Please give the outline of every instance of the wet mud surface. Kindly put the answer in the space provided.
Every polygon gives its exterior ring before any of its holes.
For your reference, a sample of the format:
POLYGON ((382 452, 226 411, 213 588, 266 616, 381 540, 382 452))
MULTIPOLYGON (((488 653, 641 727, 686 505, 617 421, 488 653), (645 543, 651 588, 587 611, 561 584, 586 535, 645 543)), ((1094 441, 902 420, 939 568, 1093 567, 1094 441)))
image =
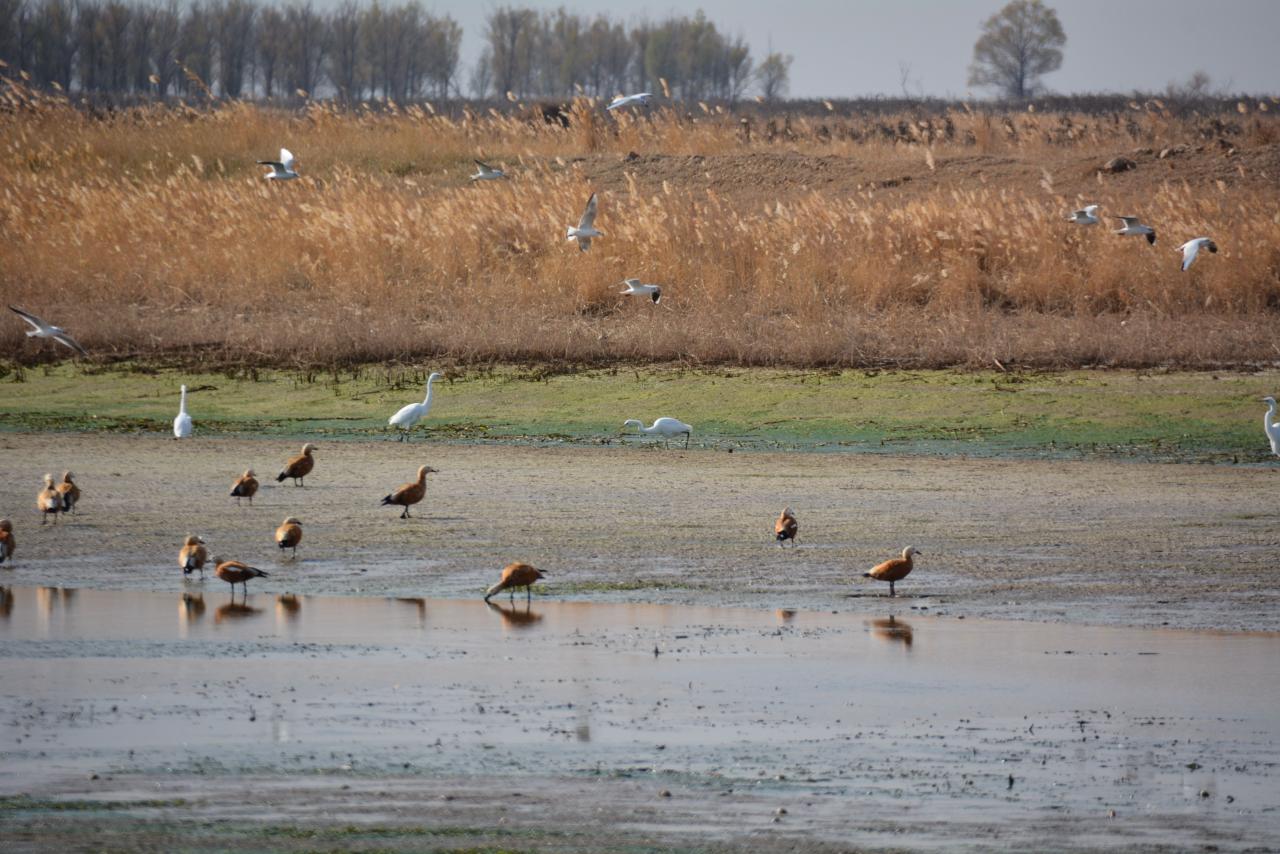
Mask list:
POLYGON ((17 560, 0 571, 0 818, 11 850, 600 850, 603 827, 611 850, 1206 850, 1268 850, 1280 836, 1280 638, 1277 629, 1275 472, 1266 467, 690 452, 645 447, 571 448, 321 441, 305 488, 275 484, 273 475, 298 442, 13 434, 0 437, 0 513, 15 520, 17 560), (225 582, 182 577, 176 553, 188 531, 204 535, 212 551, 270 571, 233 599, 225 582), (33 499, 44 471, 73 470, 84 493, 78 513, 41 528, 33 499), (526 560, 550 572, 531 600, 478 597, 507 561, 526 560), (925 552, 894 600, 860 572, 909 543, 925 552), (377 502, 423 464, 441 469, 409 521, 377 502), (800 517, 800 546, 781 550, 771 542, 772 520, 785 504, 800 517), (305 534, 296 560, 278 553, 271 534, 286 515, 301 518, 305 534), (237 474, 252 466, 265 485, 250 508, 226 496, 237 474))

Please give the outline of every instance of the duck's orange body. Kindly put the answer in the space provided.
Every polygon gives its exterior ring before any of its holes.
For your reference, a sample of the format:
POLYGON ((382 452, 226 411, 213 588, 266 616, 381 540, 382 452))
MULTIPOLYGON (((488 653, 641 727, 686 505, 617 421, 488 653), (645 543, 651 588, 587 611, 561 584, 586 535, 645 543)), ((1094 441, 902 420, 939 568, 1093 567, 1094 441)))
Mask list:
POLYGON ((545 578, 545 573, 526 563, 520 562, 515 562, 506 566, 503 570, 499 582, 489 588, 485 595, 484 599, 487 603, 491 597, 502 590, 512 590, 511 597, 514 598, 514 588, 525 587, 527 599, 531 598, 531 585, 540 579, 545 578))
POLYGON ((382 499, 381 505, 398 505, 404 508, 399 518, 409 518, 409 507, 422 501, 425 495, 425 478, 427 473, 439 473, 435 468, 424 465, 419 468, 416 481, 405 484, 382 499))
POLYGON ((74 509, 80 498, 81 494, 80 490, 73 480, 73 473, 69 471, 63 473, 63 481, 57 486, 57 490, 61 498, 63 513, 74 512, 74 509))
POLYGON ((798 524, 793 511, 789 508, 785 508, 775 522, 775 537, 781 547, 789 539, 795 546, 795 541, 798 531, 798 524))
POLYGON ((888 560, 877 565, 863 575, 865 577, 890 582, 890 596, 895 596, 894 583, 908 576, 913 568, 913 556, 922 553, 913 546, 909 546, 904 549, 901 557, 888 560))
POLYGON ((231 584, 233 593, 236 583, 244 586, 245 593, 247 594, 247 581, 252 578, 267 577, 268 573, 234 560, 215 560, 216 565, 215 574, 218 578, 231 584))
POLYGON ((51 514, 53 518, 53 525, 57 523, 57 515, 62 509, 62 497, 54 484, 54 478, 52 474, 45 474, 44 479, 44 488, 37 494, 37 507, 42 514, 42 525, 44 525, 51 514))
POLYGON ((291 517, 285 519, 275 532, 275 540, 281 551, 287 548, 292 549, 295 556, 296 549, 302 538, 302 528, 298 519, 291 517))
POLYGON ((0 563, 4 563, 7 560, 12 560, 16 543, 12 530, 12 522, 8 519, 0 519, 0 563))
POLYGON ((235 497, 238 506, 242 498, 247 499, 251 506, 253 497, 258 489, 259 483, 255 476, 255 472, 251 469, 245 471, 243 475, 235 481, 230 492, 230 496, 235 497))
POLYGON ((304 485, 303 480, 312 470, 314 466, 314 458, 311 453, 315 450, 314 444, 308 443, 301 448, 301 453, 288 461, 276 478, 277 482, 282 482, 287 478, 293 479, 296 485, 304 485))
POLYGON ((186 537, 184 545, 179 554, 179 566, 183 568, 184 576, 198 570, 203 578, 203 567, 207 561, 208 557, 203 539, 194 535, 186 537))

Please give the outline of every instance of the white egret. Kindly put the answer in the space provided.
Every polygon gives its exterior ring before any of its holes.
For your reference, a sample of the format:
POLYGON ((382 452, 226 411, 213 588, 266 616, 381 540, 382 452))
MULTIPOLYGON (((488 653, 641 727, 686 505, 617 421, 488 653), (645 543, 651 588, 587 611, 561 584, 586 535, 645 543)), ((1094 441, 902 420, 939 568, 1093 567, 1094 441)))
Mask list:
POLYGON ((180 410, 173 423, 173 431, 175 439, 181 439, 191 437, 193 429, 193 422, 191 417, 187 411, 187 387, 184 383, 181 387, 180 410))
POLYGON ((428 415, 431 407, 433 396, 433 382, 444 375, 433 371, 428 378, 426 386, 426 394, 423 403, 405 405, 389 419, 389 426, 395 426, 401 429, 400 441, 404 441, 407 437, 409 432, 420 420, 428 415))
POLYGON ((1068 221, 1081 225, 1089 225, 1098 224, 1100 220, 1096 215, 1100 205, 1094 204, 1075 211, 1068 217, 1068 221))
POLYGON ((1277 403, 1273 397, 1268 396, 1262 399, 1269 406, 1264 418, 1264 428, 1270 443, 1273 454, 1280 456, 1280 422, 1275 421, 1277 403))
POLYGON ((1207 237, 1200 237, 1188 241, 1178 248, 1182 254, 1182 262, 1181 269, 1185 272, 1193 263, 1201 249, 1207 249, 1211 253, 1218 253, 1218 248, 1213 240, 1207 237))
POLYGON ((53 325, 30 313, 10 305, 10 310, 17 314, 33 328, 25 333, 27 337, 48 338, 64 345, 87 357, 88 354, 81 345, 61 328, 53 325))
POLYGON ((624 283, 628 288, 620 293, 624 295, 642 296, 646 296, 650 298, 654 304, 659 304, 661 296, 661 288, 659 285, 647 284, 642 284, 640 280, 635 278, 624 279, 624 283))
POLYGON ((635 105, 648 106, 652 97, 651 93, 644 92, 630 95, 617 97, 605 108, 610 111, 620 108, 635 105))
POLYGON ((603 233, 595 229, 593 225, 597 212, 597 195, 593 192, 587 203, 578 226, 568 226, 567 231, 567 240, 577 240, 581 251, 587 251, 590 247, 592 238, 602 236, 603 233))
POLYGON ((494 168, 479 160, 474 160, 477 167, 477 172, 469 177, 471 181, 484 180, 499 180, 507 177, 504 171, 494 168))
POLYGON ((1156 231, 1151 227, 1141 223, 1139 217, 1133 216, 1117 216, 1113 217, 1120 220, 1125 224, 1122 228, 1115 230, 1115 234, 1130 236, 1145 236, 1149 244, 1154 244, 1156 241, 1156 231))
POLYGON ((281 148, 279 161, 256 161, 260 165, 267 165, 272 167, 272 171, 262 176, 269 180, 287 180, 299 178, 299 173, 294 170, 295 157, 288 149, 281 148))
POLYGON ((649 427, 643 426, 642 422, 636 419, 630 419, 624 422, 623 428, 634 425, 640 432, 651 435, 660 435, 664 437, 664 442, 669 446, 669 439, 682 434, 686 437, 684 446, 687 450, 690 439, 692 426, 671 417, 660 417, 649 427))

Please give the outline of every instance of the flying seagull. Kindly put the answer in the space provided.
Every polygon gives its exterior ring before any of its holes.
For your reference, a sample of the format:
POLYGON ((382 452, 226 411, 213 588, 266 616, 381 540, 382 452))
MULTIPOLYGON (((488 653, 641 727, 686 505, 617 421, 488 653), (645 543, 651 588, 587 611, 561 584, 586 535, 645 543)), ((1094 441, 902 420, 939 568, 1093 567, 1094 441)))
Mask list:
POLYGON ((640 280, 635 278, 624 279, 624 283, 628 288, 620 293, 624 295, 649 296, 654 304, 658 304, 661 297, 661 286, 650 284, 642 284, 640 280))
POLYGON ((610 111, 624 107, 636 105, 648 106, 653 94, 645 92, 626 96, 620 96, 615 99, 605 108, 610 111))
POLYGON ((1212 239, 1205 237, 1200 237, 1188 241, 1179 247, 1182 253, 1183 258, 1181 267, 1182 271, 1186 272, 1196 258, 1199 252, 1202 248, 1207 249, 1212 253, 1218 253, 1218 248, 1212 239))
POLYGON ((495 180, 502 179, 507 177, 504 171, 494 168, 479 160, 474 160, 477 167, 477 172, 469 177, 471 181, 484 180, 495 180))
POLYGON ((1149 244, 1153 245, 1156 241, 1156 231, 1151 227, 1141 223, 1139 217, 1133 216, 1116 216, 1115 218, 1120 220, 1124 223, 1124 227, 1116 230, 1115 234, 1130 236, 1145 236, 1149 244))
POLYGON ((592 226, 597 213, 597 195, 593 192, 587 203, 578 226, 569 226, 567 230, 567 240, 577 240, 580 251, 587 251, 590 247, 592 238, 604 235, 592 226))
POLYGON ((1097 216, 1099 205, 1093 204, 1073 212, 1068 218, 1068 221, 1081 225, 1089 225, 1098 224, 1100 220, 1097 216))
POLYGON ((87 358, 88 354, 78 342, 59 327, 47 323, 40 318, 16 307, 10 305, 9 308, 31 325, 32 329, 26 332, 27 337, 49 338, 74 350, 87 358))
POLYGON ((299 174, 294 169, 295 156, 287 149, 281 148, 279 161, 256 161, 260 165, 266 165, 272 167, 272 171, 265 174, 264 178, 271 180, 286 180, 298 178, 299 174))

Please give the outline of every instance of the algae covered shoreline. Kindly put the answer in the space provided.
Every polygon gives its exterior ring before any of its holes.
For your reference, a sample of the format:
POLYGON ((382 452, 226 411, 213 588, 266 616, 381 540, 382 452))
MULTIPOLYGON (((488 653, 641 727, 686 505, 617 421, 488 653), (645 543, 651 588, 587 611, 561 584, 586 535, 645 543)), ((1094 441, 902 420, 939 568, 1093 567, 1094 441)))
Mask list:
MULTIPOLYGON (((1162 372, 1082 370, 1060 372, 797 370, 754 368, 696 369, 674 366, 593 369, 559 373, 511 366, 450 372, 439 384, 431 415, 416 429, 415 441, 607 444, 642 441, 621 435, 622 420, 672 415, 695 425, 693 445, 702 448, 1067 457, 1113 457, 1182 462, 1264 462, 1272 457, 1258 424, 1261 397, 1280 389, 1280 369, 1256 372, 1162 372)), ((388 434, 386 418, 404 404, 421 398, 428 367, 374 366, 325 373, 264 370, 194 373, 132 364, 86 370, 67 364, 37 368, 8 367, 0 378, 3 397, 0 431, 169 432, 180 384, 189 385, 197 436, 323 437, 328 440, 362 440, 388 434)))

